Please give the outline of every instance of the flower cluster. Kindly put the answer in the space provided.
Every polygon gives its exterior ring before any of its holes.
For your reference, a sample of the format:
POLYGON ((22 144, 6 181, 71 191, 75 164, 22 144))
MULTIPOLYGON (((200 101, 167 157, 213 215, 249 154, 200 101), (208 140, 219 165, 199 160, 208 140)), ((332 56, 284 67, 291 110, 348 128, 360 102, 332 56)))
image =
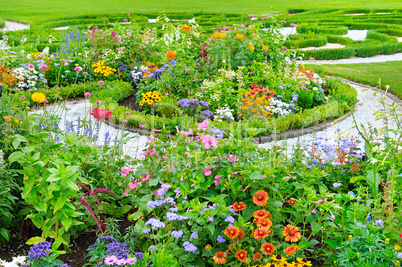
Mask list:
POLYGON ((94 68, 94 71, 95 75, 99 73, 103 74, 103 76, 107 77, 114 74, 116 71, 116 69, 104 65, 105 62, 103 60, 99 60, 94 64, 90 67, 94 68))
POLYGON ((161 93, 157 91, 149 91, 151 92, 141 93, 142 99, 139 103, 139 105, 143 106, 145 104, 151 105, 152 104, 160 101, 161 99, 161 93))
POLYGON ((42 93, 34 93, 31 95, 31 99, 35 102, 39 103, 43 103, 46 99, 46 96, 42 93))
POLYGON ((261 118, 270 118, 271 112, 267 110, 271 100, 275 93, 274 91, 270 91, 262 86, 259 87, 255 84, 251 84, 252 89, 250 91, 246 91, 241 97, 239 107, 242 111, 237 112, 240 116, 244 116, 247 118, 251 117, 252 118, 260 117, 261 118))

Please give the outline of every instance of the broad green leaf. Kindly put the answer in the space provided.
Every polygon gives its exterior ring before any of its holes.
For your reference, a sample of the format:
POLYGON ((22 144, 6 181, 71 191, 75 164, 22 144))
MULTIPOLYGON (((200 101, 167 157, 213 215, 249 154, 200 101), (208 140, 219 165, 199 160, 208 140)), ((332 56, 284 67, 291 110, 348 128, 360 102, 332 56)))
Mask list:
POLYGON ((316 234, 322 229, 322 226, 315 221, 312 221, 311 225, 312 231, 315 235, 316 234))
POLYGON ((265 178, 261 173, 260 171, 255 171, 251 173, 249 177, 252 180, 258 180, 265 179, 265 178))
POLYGON ((34 245, 41 242, 46 241, 46 239, 41 237, 35 236, 37 237, 33 237, 29 239, 26 243, 26 244, 30 245, 34 245))
POLYGON ((8 160, 10 164, 21 159, 25 156, 26 156, 23 152, 19 151, 15 151, 17 152, 13 152, 9 157, 8 160))
POLYGON ((64 196, 59 196, 59 198, 57 200, 55 205, 54 206, 53 214, 54 214, 64 206, 67 200, 64 196))

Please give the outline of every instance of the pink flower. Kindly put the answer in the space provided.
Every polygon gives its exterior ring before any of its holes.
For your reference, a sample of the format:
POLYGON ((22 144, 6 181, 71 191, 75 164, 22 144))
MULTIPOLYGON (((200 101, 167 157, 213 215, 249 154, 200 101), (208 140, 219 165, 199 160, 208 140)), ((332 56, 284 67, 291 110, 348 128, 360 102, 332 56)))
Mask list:
POLYGON ((122 167, 121 170, 123 173, 120 175, 125 176, 127 176, 130 171, 131 171, 133 170, 129 167, 122 167))
POLYGON ((147 172, 147 173, 144 178, 140 177, 139 179, 143 182, 145 182, 149 180, 151 176, 149 173, 149 169, 147 172))
POLYGON ((87 92, 83 95, 86 97, 90 97, 92 95, 88 92, 87 92))
POLYGON ((157 133, 157 132, 161 132, 161 130, 153 129, 150 131, 157 133))
POLYGON ((212 165, 212 166, 205 169, 203 169, 202 173, 206 176, 207 176, 211 175, 212 171, 211 173, 211 169, 215 168, 217 166, 212 165))
POLYGON ((152 135, 150 135, 148 139, 152 142, 156 140, 158 139, 156 138, 152 135))
POLYGON ((329 211, 331 215, 331 219, 334 220, 335 218, 335 217, 331 211, 330 209, 329 211))
POLYGON ((243 28, 247 27, 243 24, 240 26, 243 28))
POLYGON ((149 149, 151 150, 146 149, 148 150, 142 152, 141 154, 140 152, 140 156, 149 156, 147 155, 152 156, 154 154, 156 154, 156 150, 154 149, 149 149))
POLYGON ((124 118, 123 123, 127 123, 127 119, 126 121, 124 118))
POLYGON ((89 74, 87 72, 83 72, 84 76, 85 75, 89 74))
POLYGON ((226 26, 224 27, 223 28, 224 31, 228 30, 228 27, 226 26))
POLYGON ((287 47, 285 46, 281 49, 284 51, 288 50, 287 49, 287 47))
POLYGON ((218 148, 217 143, 218 145, 218 140, 214 137, 210 135, 203 135, 200 140, 202 144, 203 142, 205 150, 206 149, 210 149, 212 147, 218 148))
POLYGON ((46 99, 43 100, 44 103, 48 103, 48 100, 46 99))
POLYGON ((206 131, 208 127, 208 122, 209 121, 205 120, 203 122, 198 125, 197 130, 202 130, 206 131))
POLYGON ((131 113, 127 111, 127 112, 124 113, 127 115, 129 115, 131 113))
POLYGON ((30 68, 34 68, 34 65, 33 64, 29 64, 28 67, 30 68))
POLYGON ((293 27, 297 27, 298 25, 294 23, 291 23, 290 26, 293 27))
POLYGON ((302 85, 301 89, 306 90, 308 90, 308 88, 307 88, 303 86, 302 85))
POLYGON ((97 82, 101 85, 103 85, 105 83, 102 81, 97 82))
POLYGON ((283 20, 279 22, 285 24, 287 22, 285 21, 284 22, 283 20))
POLYGON ((252 24, 248 25, 248 28, 254 28, 254 25, 250 25, 252 24))
POLYGON ((143 128, 143 125, 139 125, 139 128, 143 128))
POLYGON ((191 128, 188 132, 182 131, 179 132, 181 133, 185 136, 191 135, 193 132, 191 128))
POLYGON ((98 100, 97 99, 96 104, 100 105, 102 103, 98 100))
POLYGON ((78 72, 82 71, 82 68, 80 67, 76 67, 75 66, 74 71, 78 72))
POLYGON ((213 178, 215 178, 214 185, 215 183, 215 186, 219 185, 220 183, 219 179, 220 181, 220 178, 223 178, 219 175, 217 175, 213 178))
POLYGON ((316 206, 312 212, 314 215, 316 212, 316 206))
POLYGON ((251 18, 255 17, 255 15, 251 14, 247 15, 251 18))
POLYGON ((228 155, 228 158, 229 162, 233 163, 233 162, 238 160, 236 156, 237 155, 228 155))
POLYGON ((132 189, 136 189, 138 185, 137 179, 134 183, 129 182, 131 183, 129 183, 129 188, 132 189))
POLYGON ((25 99, 25 96, 23 95, 20 97, 23 99, 25 99))
POLYGON ((127 22, 129 20, 125 19, 124 18, 124 22, 127 22))
POLYGON ((49 69, 47 68, 49 67, 45 64, 43 64, 39 67, 43 70, 49 69))
POLYGON ((265 17, 260 18, 263 20, 267 20, 269 18, 265 17))

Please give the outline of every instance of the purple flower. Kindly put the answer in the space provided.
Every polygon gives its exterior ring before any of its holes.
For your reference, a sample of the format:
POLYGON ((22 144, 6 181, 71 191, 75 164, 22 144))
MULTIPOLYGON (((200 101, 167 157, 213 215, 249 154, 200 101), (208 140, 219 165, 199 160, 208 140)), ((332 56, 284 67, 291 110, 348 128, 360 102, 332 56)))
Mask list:
POLYGON ((171 233, 171 237, 172 235, 173 237, 178 239, 179 238, 183 237, 183 233, 180 229, 179 231, 174 231, 171 233))
POLYGON ((217 240, 217 242, 221 243, 225 243, 227 241, 220 235, 218 235, 217 240))
POLYGON ((43 241, 31 247, 29 253, 29 260, 33 261, 34 259, 38 259, 42 256, 46 258, 48 254, 52 245, 51 243, 46 241, 43 241))
POLYGON ((194 239, 198 239, 198 233, 197 232, 193 232, 190 237, 190 238, 194 239))
POLYGON ((309 89, 304 86, 301 86, 301 89, 303 90, 307 90, 309 89))
POLYGON ((290 26, 293 27, 297 27, 298 25, 294 23, 291 23, 290 26))
POLYGON ((137 259, 138 258, 134 257, 132 258, 128 258, 126 262, 127 265, 134 265, 136 263, 137 259))
POLYGON ((88 92, 87 92, 83 95, 86 97, 90 97, 92 95, 88 92))
POLYGON ((104 261, 106 265, 112 265, 116 263, 117 263, 118 259, 115 255, 110 255, 106 257, 104 261))
POLYGON ((148 220, 145 224, 146 225, 151 225, 152 229, 159 228, 165 228, 165 224, 159 220, 154 218, 152 218, 148 220))
POLYGON ((105 83, 103 81, 99 81, 98 84, 103 85, 105 83))
POLYGON ((151 232, 151 229, 145 229, 143 232, 143 234, 147 234, 147 233, 151 232))
POLYGON ((333 184, 333 188, 337 188, 342 186, 342 184, 337 182, 336 182, 334 183, 333 184))
POLYGON ((235 220, 232 216, 228 216, 225 220, 225 222, 230 222, 228 223, 234 224, 235 220))
POLYGON ((183 243, 183 248, 184 246, 185 251, 194 253, 197 249, 198 248, 191 243, 192 242, 187 241, 183 243))
POLYGON ((374 226, 378 226, 376 225, 383 227, 384 227, 384 221, 380 219, 374 222, 374 226))

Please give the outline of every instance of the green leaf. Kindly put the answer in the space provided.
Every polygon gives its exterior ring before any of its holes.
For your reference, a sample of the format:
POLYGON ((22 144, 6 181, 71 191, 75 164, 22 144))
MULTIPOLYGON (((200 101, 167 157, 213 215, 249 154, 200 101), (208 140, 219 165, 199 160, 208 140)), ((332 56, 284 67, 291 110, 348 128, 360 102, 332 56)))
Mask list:
POLYGON ((250 179, 255 180, 260 180, 265 179, 265 176, 262 175, 260 171, 255 171, 251 173, 249 177, 250 179))
POLYGON ((338 247, 338 241, 336 240, 329 239, 325 239, 324 242, 332 249, 334 249, 338 247))
POLYGON ((8 160, 10 164, 14 162, 19 160, 25 156, 25 154, 24 153, 20 151, 15 151, 17 152, 13 152, 9 157, 8 160))
POLYGON ((130 212, 131 207, 130 205, 127 205, 123 206, 116 210, 113 215, 117 217, 119 217, 124 214, 128 212, 129 210, 130 212))
POLYGON ((210 225, 207 225, 208 230, 210 231, 212 237, 214 235, 215 229, 216 226, 212 224, 208 224, 210 225))
POLYGON ((304 249, 309 247, 309 241, 304 241, 306 240, 299 242, 298 246, 299 246, 300 249, 304 249))
POLYGON ((315 235, 316 234, 322 229, 322 226, 315 221, 312 221, 311 225, 312 231, 315 235))
POLYGON ((15 137, 17 137, 13 140, 12 144, 15 149, 17 149, 21 142, 28 142, 28 141, 25 137, 18 134, 16 134, 15 137))
POLYGON ((61 196, 58 197, 60 198, 58 198, 56 203, 54 207, 53 214, 54 214, 63 207, 67 200, 65 197, 61 196))
POLYGON ((67 232, 69 228, 70 228, 73 223, 73 219, 70 217, 65 218, 65 217, 61 219, 61 223, 65 231, 67 232))
POLYGON ((34 245, 41 242, 46 241, 46 239, 41 237, 40 237, 36 236, 38 237, 33 237, 29 239, 26 243, 26 244, 30 245, 34 245))
POLYGON ((4 239, 8 241, 9 241, 9 231, 5 230, 7 229, 1 228, 0 227, 0 231, 1 237, 2 235, 4 239))

